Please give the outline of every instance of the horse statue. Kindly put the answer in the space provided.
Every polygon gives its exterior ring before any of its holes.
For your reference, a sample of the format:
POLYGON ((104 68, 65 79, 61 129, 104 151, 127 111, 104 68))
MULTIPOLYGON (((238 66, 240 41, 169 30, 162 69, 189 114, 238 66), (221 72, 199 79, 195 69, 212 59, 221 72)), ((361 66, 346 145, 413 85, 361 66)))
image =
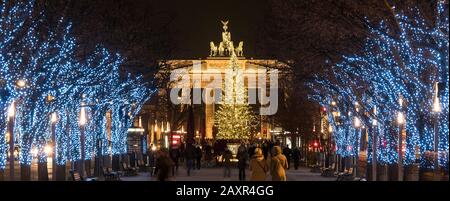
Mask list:
POLYGON ((228 47, 228 55, 231 56, 234 52, 235 50, 233 42, 229 42, 228 47))
POLYGON ((223 42, 220 42, 218 49, 219 55, 220 56, 224 56, 225 50, 223 42))
POLYGON ((214 57, 216 56, 218 51, 218 47, 216 46, 215 45, 213 41, 211 41, 210 44, 210 49, 211 47, 210 53, 210 57, 214 57))
POLYGON ((235 49, 236 55, 240 57, 244 56, 243 55, 243 46, 244 44, 242 40, 239 44, 240 45, 236 48, 235 49))

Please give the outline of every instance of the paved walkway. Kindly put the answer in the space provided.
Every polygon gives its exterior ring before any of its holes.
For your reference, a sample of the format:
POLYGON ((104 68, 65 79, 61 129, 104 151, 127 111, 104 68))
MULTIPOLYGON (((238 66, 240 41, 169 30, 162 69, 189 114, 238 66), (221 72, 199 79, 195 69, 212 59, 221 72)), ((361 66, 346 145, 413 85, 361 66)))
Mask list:
MULTIPOLYGON (((222 173, 224 173, 222 168, 204 168, 200 170, 196 170, 192 172, 190 177, 188 177, 185 168, 180 168, 178 174, 176 177, 171 178, 171 180, 176 181, 238 181, 238 169, 232 169, 230 178, 224 178, 222 173)), ((335 178, 328 178, 320 176, 320 173, 312 173, 309 168, 303 168, 303 167, 296 170, 291 169, 287 171, 287 175, 288 181, 335 181, 335 178)), ((150 177, 150 173, 141 173, 137 176, 129 177, 121 177, 121 180, 126 181, 156 181, 156 177, 150 177)), ((247 170, 246 176, 249 177, 251 171, 247 170)), ((270 180, 270 177, 267 178, 270 180)))

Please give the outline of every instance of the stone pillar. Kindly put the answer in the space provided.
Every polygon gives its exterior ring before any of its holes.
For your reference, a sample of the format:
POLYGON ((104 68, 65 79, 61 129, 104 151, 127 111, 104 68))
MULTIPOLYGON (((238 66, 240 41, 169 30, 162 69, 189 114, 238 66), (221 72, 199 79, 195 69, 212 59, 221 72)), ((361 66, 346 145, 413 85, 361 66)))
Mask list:
POLYGON ((155 141, 156 146, 160 147, 162 143, 160 142, 162 142, 161 139, 162 125, 163 125, 161 121, 161 123, 157 122, 156 125, 157 129, 156 130, 156 143, 155 141))
MULTIPOLYGON (((148 129, 150 134, 149 137, 148 141, 149 145, 154 144, 152 145, 156 144, 154 142, 154 127, 150 120, 148 122, 148 129)), ((151 149, 151 147, 148 148, 151 149)))
MULTIPOLYGON (((214 117, 214 111, 215 105, 213 104, 205 104, 205 138, 208 139, 213 139, 213 135, 214 117)), ((208 97, 207 95, 206 97, 208 97)))

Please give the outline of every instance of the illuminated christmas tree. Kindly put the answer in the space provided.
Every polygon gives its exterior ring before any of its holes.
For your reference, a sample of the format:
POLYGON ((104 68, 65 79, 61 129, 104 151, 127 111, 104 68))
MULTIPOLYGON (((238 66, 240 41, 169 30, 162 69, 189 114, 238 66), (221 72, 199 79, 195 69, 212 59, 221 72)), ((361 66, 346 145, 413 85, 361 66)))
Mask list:
POLYGON ((251 129, 250 122, 255 118, 251 111, 251 108, 247 100, 247 91, 245 88, 243 73, 239 66, 238 59, 234 53, 231 57, 229 65, 226 72, 224 87, 224 95, 222 103, 215 115, 217 119, 216 123, 217 129, 218 127, 217 139, 233 140, 242 139, 249 139, 251 135, 251 129))

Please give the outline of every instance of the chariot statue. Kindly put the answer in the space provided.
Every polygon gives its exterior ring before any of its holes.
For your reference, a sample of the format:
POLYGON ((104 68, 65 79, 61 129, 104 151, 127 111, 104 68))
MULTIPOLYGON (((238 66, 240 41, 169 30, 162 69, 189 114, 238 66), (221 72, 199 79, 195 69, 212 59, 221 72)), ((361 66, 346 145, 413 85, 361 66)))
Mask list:
POLYGON ((210 44, 211 51, 210 52, 210 57, 214 57, 217 56, 218 51, 218 47, 216 46, 215 45, 213 41, 211 41, 210 44))
POLYGON ((235 54, 238 56, 243 56, 243 47, 244 43, 242 41, 240 42, 238 47, 235 48, 232 39, 231 34, 228 30, 228 27, 229 21, 221 21, 223 25, 222 40, 219 44, 219 46, 215 46, 214 42, 210 42, 210 55, 211 57, 220 56, 222 57, 227 56, 232 56, 230 55, 235 54))
POLYGON ((239 44, 239 45, 236 49, 235 47, 235 52, 238 57, 242 57, 243 55, 243 47, 244 43, 242 40, 239 44))

